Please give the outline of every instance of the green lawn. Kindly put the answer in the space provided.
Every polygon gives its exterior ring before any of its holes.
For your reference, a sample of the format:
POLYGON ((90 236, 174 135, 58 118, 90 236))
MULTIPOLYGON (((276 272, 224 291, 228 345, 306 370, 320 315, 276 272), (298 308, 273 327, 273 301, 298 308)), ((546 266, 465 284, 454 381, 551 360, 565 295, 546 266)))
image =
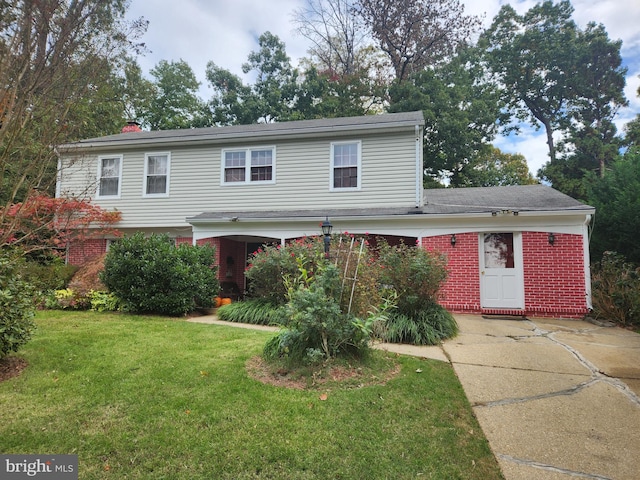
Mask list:
POLYGON ((37 318, 38 328, 33 339, 19 352, 30 364, 22 376, 0 383, 0 453, 79 454, 79 479, 410 479, 494 479, 503 478, 450 365, 441 362, 399 357, 402 373, 385 385, 356 388, 331 387, 324 402, 318 390, 294 390, 262 384, 246 375, 245 362, 259 353, 271 333, 192 323, 174 319, 79 312, 40 312, 37 318))

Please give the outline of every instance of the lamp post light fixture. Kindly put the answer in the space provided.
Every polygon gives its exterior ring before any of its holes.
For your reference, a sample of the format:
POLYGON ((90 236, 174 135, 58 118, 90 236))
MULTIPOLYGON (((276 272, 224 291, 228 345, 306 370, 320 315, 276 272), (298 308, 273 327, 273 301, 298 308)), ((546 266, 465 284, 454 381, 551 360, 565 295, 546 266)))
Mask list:
POLYGON ((331 236, 333 225, 329 222, 328 215, 321 225, 322 232, 324 236, 324 248, 325 258, 329 258, 330 245, 331 241, 331 236))
POLYGON ((452 247, 456 247, 455 246, 457 242, 456 235, 452 233, 450 241, 452 247))
POLYGON ((554 233, 550 232, 548 235, 548 243, 553 246, 555 243, 556 238, 555 237, 554 233))

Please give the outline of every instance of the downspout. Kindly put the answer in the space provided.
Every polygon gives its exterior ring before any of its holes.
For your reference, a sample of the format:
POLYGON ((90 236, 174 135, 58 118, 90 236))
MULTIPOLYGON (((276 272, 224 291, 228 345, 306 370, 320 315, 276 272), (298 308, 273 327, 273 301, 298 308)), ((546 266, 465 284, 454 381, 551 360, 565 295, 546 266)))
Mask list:
POLYGON ((415 145, 416 167, 416 192, 415 204, 417 209, 423 206, 423 193, 422 195, 423 187, 422 177, 423 159, 423 155, 422 140, 421 129, 419 125, 415 125, 415 145))
POLYGON ((583 253, 584 257, 585 279, 585 292, 587 308, 591 311, 593 309, 592 300, 591 278, 590 267, 589 240, 589 236, 588 227, 592 219, 592 215, 587 215, 583 224, 583 253))

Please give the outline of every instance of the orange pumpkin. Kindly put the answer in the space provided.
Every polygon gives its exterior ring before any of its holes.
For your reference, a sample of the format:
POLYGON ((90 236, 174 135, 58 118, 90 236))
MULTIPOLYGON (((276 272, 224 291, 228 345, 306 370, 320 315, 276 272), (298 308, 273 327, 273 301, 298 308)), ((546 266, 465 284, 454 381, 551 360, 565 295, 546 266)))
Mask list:
POLYGON ((222 301, 221 297, 217 296, 218 297, 214 297, 214 307, 216 307, 216 308, 220 306, 222 301))
POLYGON ((228 298, 222 298, 221 301, 221 305, 227 305, 232 303, 232 299, 227 297, 228 298))

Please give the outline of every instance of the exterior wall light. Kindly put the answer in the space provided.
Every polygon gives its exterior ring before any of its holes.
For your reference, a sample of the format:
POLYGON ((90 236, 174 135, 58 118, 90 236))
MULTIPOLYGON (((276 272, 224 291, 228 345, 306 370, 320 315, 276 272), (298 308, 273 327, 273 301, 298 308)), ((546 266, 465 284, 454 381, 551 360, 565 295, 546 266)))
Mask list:
POLYGON ((553 246, 555 243, 556 238, 555 237, 554 233, 550 232, 548 235, 548 240, 549 244, 553 246))
POLYGON ((456 247, 455 246, 457 242, 456 235, 452 233, 450 241, 452 247, 456 247))
POLYGON ((330 246, 331 240, 331 236, 333 225, 329 222, 328 215, 321 225, 322 232, 324 237, 324 249, 325 257, 329 259, 330 246))

